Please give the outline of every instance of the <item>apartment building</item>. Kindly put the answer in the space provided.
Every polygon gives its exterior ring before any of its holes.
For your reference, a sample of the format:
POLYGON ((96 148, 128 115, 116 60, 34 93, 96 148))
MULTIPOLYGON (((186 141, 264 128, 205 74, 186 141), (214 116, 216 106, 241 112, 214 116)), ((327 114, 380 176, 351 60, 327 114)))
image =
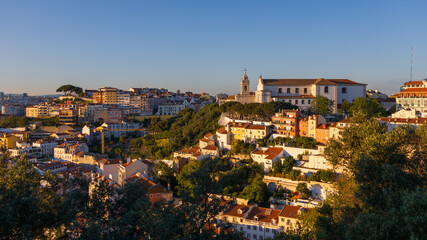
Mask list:
POLYGON ((284 137, 295 138, 299 136, 299 129, 300 111, 298 110, 281 110, 281 111, 277 113, 272 117, 272 121, 274 125, 274 133, 278 135, 276 136, 284 137))

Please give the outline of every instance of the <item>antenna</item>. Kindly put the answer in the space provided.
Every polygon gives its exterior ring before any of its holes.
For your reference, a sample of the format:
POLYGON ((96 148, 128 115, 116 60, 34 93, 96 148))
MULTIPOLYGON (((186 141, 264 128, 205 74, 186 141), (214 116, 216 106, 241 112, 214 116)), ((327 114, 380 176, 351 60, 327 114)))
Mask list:
POLYGON ((410 81, 412 81, 413 67, 413 46, 411 46, 411 59, 410 74, 410 81))

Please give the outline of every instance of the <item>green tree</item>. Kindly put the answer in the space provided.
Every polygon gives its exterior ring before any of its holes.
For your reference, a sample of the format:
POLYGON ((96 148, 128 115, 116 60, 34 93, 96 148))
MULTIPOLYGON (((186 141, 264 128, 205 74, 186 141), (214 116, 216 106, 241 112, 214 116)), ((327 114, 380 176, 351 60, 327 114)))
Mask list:
POLYGON ((255 178, 251 179, 250 184, 243 189, 242 193, 242 197, 246 199, 251 203, 257 203, 261 205, 262 206, 267 206, 268 204, 268 197, 269 195, 266 184, 262 181, 263 177, 262 175, 257 174, 255 178))
POLYGON ((361 112, 366 115, 367 118, 376 117, 383 117, 386 115, 386 111, 376 99, 365 98, 359 97, 354 100, 352 105, 350 108, 350 112, 353 116, 356 112, 361 112))
POLYGON ((297 187, 296 189, 299 194, 300 194, 303 199, 308 199, 311 195, 311 191, 308 189, 307 184, 308 183, 298 183, 297 187))
POLYGON ((295 161, 292 156, 288 156, 284 158, 282 166, 282 171, 283 173, 287 173, 291 171, 292 171, 294 164, 295 166, 295 161))
POLYGON ((351 105, 345 98, 342 102, 341 106, 341 110, 342 110, 344 114, 348 114, 350 111, 351 105))
POLYGON ((332 113, 334 102, 323 96, 316 96, 311 103, 311 111, 315 112, 313 113, 324 115, 324 116, 329 115, 332 113))

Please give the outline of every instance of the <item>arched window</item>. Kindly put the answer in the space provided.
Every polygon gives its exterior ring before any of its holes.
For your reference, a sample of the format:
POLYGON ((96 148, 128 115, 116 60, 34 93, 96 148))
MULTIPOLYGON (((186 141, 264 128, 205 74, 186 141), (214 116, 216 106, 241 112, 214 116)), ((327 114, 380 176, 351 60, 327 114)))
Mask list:
POLYGON ((278 93, 282 93, 282 88, 279 88, 278 91, 278 93))
POLYGON ((296 88, 295 91, 295 93, 299 93, 299 88, 296 88))
POLYGON ((289 88, 287 88, 287 93, 290 93, 291 91, 291 89, 289 88))
POLYGON ((304 88, 304 93, 305 95, 308 91, 307 88, 304 88))
POLYGON ((328 86, 325 86, 324 88, 324 92, 327 93, 329 92, 328 86))

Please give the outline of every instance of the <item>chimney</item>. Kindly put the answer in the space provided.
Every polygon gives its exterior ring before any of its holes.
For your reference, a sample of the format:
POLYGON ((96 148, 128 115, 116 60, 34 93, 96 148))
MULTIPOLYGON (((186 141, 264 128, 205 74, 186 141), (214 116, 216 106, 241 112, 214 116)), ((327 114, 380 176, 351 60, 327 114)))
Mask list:
POLYGON ((129 156, 127 159, 127 163, 130 163, 132 160, 129 156))

